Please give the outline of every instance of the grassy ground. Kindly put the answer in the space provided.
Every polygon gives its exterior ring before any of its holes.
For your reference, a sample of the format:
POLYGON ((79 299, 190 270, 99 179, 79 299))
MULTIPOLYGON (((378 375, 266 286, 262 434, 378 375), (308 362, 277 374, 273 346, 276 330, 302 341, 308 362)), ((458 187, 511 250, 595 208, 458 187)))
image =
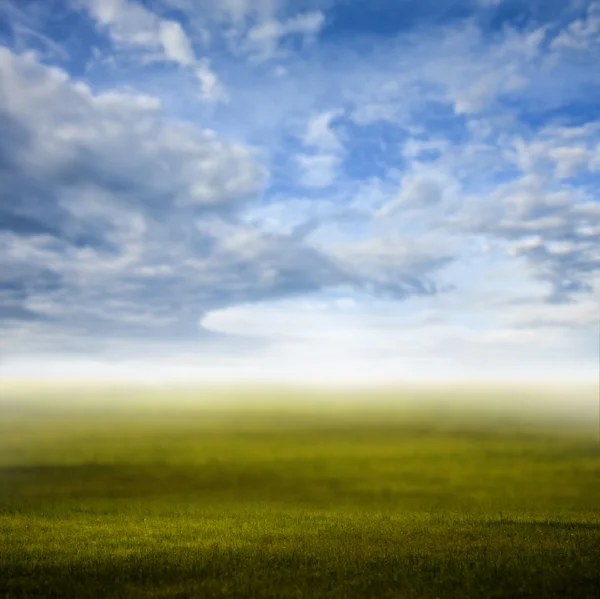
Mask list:
POLYGON ((597 440, 574 431, 555 431, 444 418, 409 418, 403 413, 356 413, 350 417, 230 410, 226 414, 204 410, 96 412, 21 410, 16 402, 0 411, 0 597, 144 597, 277 598, 532 597, 600 597, 600 456, 597 440))

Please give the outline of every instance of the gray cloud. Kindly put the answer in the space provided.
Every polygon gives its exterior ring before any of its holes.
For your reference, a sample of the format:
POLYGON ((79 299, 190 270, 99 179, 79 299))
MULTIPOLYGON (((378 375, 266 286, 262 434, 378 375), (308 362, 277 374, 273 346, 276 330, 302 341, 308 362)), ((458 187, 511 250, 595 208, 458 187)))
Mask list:
POLYGON ((243 224, 237 212, 248 201, 259 196, 268 175, 247 146, 218 140, 189 124, 165 120, 155 98, 123 92, 94 93, 85 85, 71 81, 63 71, 41 65, 33 55, 18 56, 0 47, 0 311, 2 319, 2 351, 94 351, 122 338, 150 343, 195 340, 204 334, 197 324, 203 312, 217 308, 346 285, 404 296, 413 293, 436 293, 435 285, 419 282, 422 265, 406 265, 406 273, 384 278, 310 245, 301 235, 268 233, 255 226, 243 224))
POLYGON ((585 240, 580 238, 575 241, 556 242, 550 241, 545 242, 539 237, 528 243, 521 243, 513 247, 513 252, 517 255, 525 257, 535 268, 538 277, 550 283, 553 291, 548 299, 553 302, 562 303, 574 294, 584 291, 589 292, 594 291, 591 283, 593 274, 600 271, 600 234, 596 234, 585 240))
POLYGON ((549 297, 550 301, 567 301, 574 293, 592 290, 591 280, 594 273, 600 272, 600 206, 595 202, 586 200, 580 189, 556 185, 556 183, 531 182, 525 177, 525 183, 519 181, 502 189, 490 203, 494 208, 489 210, 487 216, 480 215, 475 227, 478 231, 507 241, 511 244, 511 253, 526 258, 536 277, 551 284, 552 291, 549 297))
MULTIPOLYGON (((465 144, 448 147, 437 163, 440 171, 446 173, 462 173, 457 186, 441 203, 440 210, 420 213, 420 218, 437 229, 463 236, 473 236, 504 245, 513 256, 522 258, 529 265, 532 276, 549 285, 548 301, 571 301, 580 291, 592 291, 595 277, 600 273, 600 207, 591 174, 592 149, 597 139, 597 122, 590 122, 584 127, 551 127, 529 134, 533 139, 527 143, 519 136, 493 137, 504 151, 493 153, 495 170, 489 178, 478 176, 478 172, 488 168, 490 145, 465 144), (579 162, 577 175, 565 176, 565 164, 563 160, 566 156, 585 156, 587 162, 579 162)), ((567 159, 568 170, 574 167, 567 159)))

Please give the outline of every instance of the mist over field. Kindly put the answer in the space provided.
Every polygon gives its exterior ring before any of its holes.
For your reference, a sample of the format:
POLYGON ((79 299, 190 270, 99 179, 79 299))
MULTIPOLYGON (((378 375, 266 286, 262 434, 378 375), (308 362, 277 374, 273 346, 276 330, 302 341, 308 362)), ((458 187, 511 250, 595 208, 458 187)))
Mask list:
POLYGON ((389 422, 410 424, 420 419, 432 425, 490 427, 511 425, 523 428, 542 428, 575 430, 588 435, 600 434, 600 404, 598 387, 590 384, 506 383, 419 383, 387 385, 311 385, 238 383, 204 384, 183 382, 179 384, 72 381, 37 382, 5 381, 0 384, 0 411, 44 415, 71 413, 75 415, 99 414, 145 418, 160 415, 166 419, 188 414, 201 418, 204 413, 239 420, 278 417, 281 426, 289 426, 303 417, 315 422, 389 422))

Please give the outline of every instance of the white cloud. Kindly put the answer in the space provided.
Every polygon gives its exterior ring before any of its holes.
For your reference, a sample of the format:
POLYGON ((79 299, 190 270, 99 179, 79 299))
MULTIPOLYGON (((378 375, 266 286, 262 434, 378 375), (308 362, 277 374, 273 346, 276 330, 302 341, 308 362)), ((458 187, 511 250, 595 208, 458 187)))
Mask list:
POLYGON ((102 26, 107 27, 114 42, 125 45, 136 45, 150 47, 161 47, 160 32, 161 19, 138 3, 128 0, 85 0, 85 6, 95 20, 102 26))
POLYGON ((550 149, 549 155, 556 163, 556 176, 560 179, 571 177, 590 162, 590 157, 586 148, 582 147, 559 147, 550 149))
POLYGON ((465 72, 459 74, 459 80, 455 82, 447 80, 450 95, 454 102, 454 107, 457 114, 471 115, 488 110, 502 96, 509 95, 527 87, 530 83, 530 73, 531 65, 537 58, 540 51, 538 45, 540 41, 539 30, 527 35, 509 34, 498 46, 491 49, 485 59, 464 67, 469 74, 467 79, 465 72))
POLYGON ((488 116, 497 111, 505 100, 542 93, 536 83, 543 79, 546 87, 551 87, 548 77, 550 59, 542 51, 546 30, 542 27, 519 30, 507 27, 502 34, 489 38, 473 19, 459 23, 400 36, 388 44, 382 43, 377 53, 378 60, 376 68, 370 56, 364 57, 360 54, 350 55, 347 78, 357 83, 352 87, 349 80, 344 80, 342 85, 351 89, 345 92, 345 98, 352 98, 353 109, 349 111, 356 124, 366 125, 381 121, 390 121, 409 130, 427 130, 415 120, 424 118, 423 106, 451 105, 457 114, 472 117, 479 114, 488 116))
MULTIPOLYGON (((546 368, 553 362, 553 377, 565 376, 574 362, 570 359, 568 368, 560 368, 552 356, 557 351, 568 352, 585 333, 593 313, 590 303, 561 309, 551 308, 536 314, 535 304, 507 307, 495 313, 487 311, 485 323, 468 324, 471 305, 463 299, 463 307, 450 311, 444 309, 442 296, 429 301, 439 309, 427 309, 412 299, 400 305, 393 302, 359 299, 341 310, 336 299, 292 300, 239 306, 209 313, 202 319, 202 326, 212 331, 240 337, 254 337, 270 341, 270 345, 247 360, 263 375, 270 377, 276 374, 301 379, 389 381, 393 380, 462 378, 521 376, 526 372, 532 377, 548 378, 546 368), (573 325, 579 327, 580 334, 569 332, 573 325)), ((588 381, 594 365, 589 360, 577 374, 587 373, 588 381)), ((561 354, 564 367, 566 354, 561 354)))
POLYGON ((422 140, 414 138, 410 138, 403 144, 402 153, 405 158, 412 160, 420 158, 422 154, 429 152, 444 153, 449 149, 449 143, 443 139, 438 139, 422 140))
POLYGON ((492 72, 484 75, 465 90, 457 93, 457 98, 455 104, 455 108, 458 114, 469 114, 478 112, 484 108, 496 97, 500 90, 504 81, 503 73, 497 72, 492 72))
POLYGON ((264 180, 264 170, 257 165, 250 149, 234 144, 227 144, 204 135, 192 126, 163 122, 157 112, 161 101, 147 95, 113 92, 95 94, 84 84, 71 82, 64 71, 44 67, 31 55, 19 57, 0 47, 0 69, 4 81, 4 111, 25 127, 32 127, 35 135, 25 158, 31 173, 36 169, 46 177, 52 177, 67 169, 75 169, 73 178, 90 176, 83 169, 77 174, 78 155, 83 148, 96 160, 84 168, 91 169, 99 180, 119 177, 152 190, 147 199, 150 203, 153 193, 164 194, 177 203, 219 204, 223 202, 232 202, 258 192, 264 180))
POLYGON ((538 235, 531 238, 527 238, 520 241, 514 243, 509 246, 508 250, 511 255, 515 256, 519 255, 522 251, 527 250, 535 249, 539 248, 543 246, 543 239, 538 235))
POLYGON ((166 57, 171 60, 185 66, 193 65, 195 61, 195 56, 189 40, 179 23, 172 21, 161 20, 159 31, 160 40, 165 52, 166 57))
POLYGON ((315 11, 297 15, 284 21, 273 19, 263 21, 252 27, 247 33, 245 41, 246 47, 255 60, 263 61, 273 58, 278 52, 281 41, 287 37, 296 35, 302 37, 306 43, 315 38, 325 23, 325 18, 322 12, 315 11))
POLYGON ((591 2, 588 7, 585 17, 577 19, 570 23, 568 27, 553 39, 551 44, 551 48, 556 51, 575 51, 588 50, 594 46, 600 45, 600 2, 591 2))
MULTIPOLYGON (((400 219, 408 211, 422 211, 430 213, 439 209, 439 205, 443 204, 447 198, 459 197, 460 191, 460 185, 454 175, 455 166, 446 162, 449 156, 457 157, 450 145, 434 142, 410 143, 403 148, 403 153, 408 159, 400 184, 400 188, 396 196, 390 201, 384 204, 377 212, 377 216, 384 217, 397 214, 400 219), (434 149, 440 152, 440 158, 430 163, 411 156, 420 156, 421 152, 434 149)), ((463 152, 469 151, 467 147, 462 147, 463 152)))
POLYGON ((331 125, 333 120, 343 114, 339 111, 327 111, 313 117, 309 120, 306 132, 303 140, 306 145, 316 147, 323 150, 337 151, 342 149, 342 145, 336 133, 332 130, 331 125))
POLYGON ((399 210, 412 207, 429 208, 439 203, 443 199, 444 189, 440 183, 432 179, 419 176, 410 176, 403 179, 401 190, 397 197, 391 202, 385 205, 378 213, 379 216, 387 216, 399 210))
POLYGON ((261 21, 271 18, 280 10, 282 3, 280 0, 210 0, 206 3, 209 5, 212 12, 225 18, 236 26, 240 27, 253 17, 261 21))
POLYGON ((322 28, 325 22, 325 18, 323 13, 318 11, 300 14, 286 21, 282 26, 284 35, 296 34, 309 35, 317 34, 322 28))
POLYGON ((301 170, 300 185, 306 187, 318 188, 331 186, 337 176, 340 159, 337 155, 331 154, 299 154, 296 158, 301 170))
POLYGON ((208 58, 200 60, 196 69, 196 74, 201 84, 201 94, 204 100, 214 102, 228 102, 229 98, 228 94, 216 75, 212 70, 208 58))
POLYGON ((592 165, 593 153, 591 146, 595 137, 594 127, 590 127, 586 130, 578 130, 578 128, 556 128, 552 127, 544 130, 531 141, 526 141, 520 138, 514 139, 514 152, 512 156, 514 162, 523 172, 533 175, 547 175, 554 174, 558 180, 568 178, 592 165), (554 173, 550 172, 554 169, 554 173))
POLYGON ((323 241, 319 244, 325 247, 342 264, 362 279, 368 275, 368 279, 392 290, 399 296, 415 294, 422 295, 437 291, 436 285, 429 277, 452 261, 458 249, 456 241, 436 234, 423 234, 417 240, 407 236, 370 236, 367 240, 323 241))
POLYGON ((183 67, 194 68, 201 85, 201 98, 210 102, 227 101, 227 94, 217 75, 210 69, 210 61, 206 58, 197 60, 190 40, 179 22, 160 18, 142 5, 132 0, 85 0, 85 5, 91 14, 101 26, 107 27, 113 41, 120 47, 124 48, 128 47, 141 49, 147 53, 159 52, 162 59, 175 63, 183 67))

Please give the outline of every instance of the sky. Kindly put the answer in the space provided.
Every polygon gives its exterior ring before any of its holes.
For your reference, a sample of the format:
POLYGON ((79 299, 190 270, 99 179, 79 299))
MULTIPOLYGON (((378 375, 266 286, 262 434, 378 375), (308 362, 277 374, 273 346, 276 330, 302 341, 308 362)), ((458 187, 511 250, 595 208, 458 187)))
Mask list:
POLYGON ((342 381, 525 379, 597 380, 599 367, 600 273, 600 1, 575 0, 4 0, 0 0, 0 376, 8 378, 81 378, 342 381))

